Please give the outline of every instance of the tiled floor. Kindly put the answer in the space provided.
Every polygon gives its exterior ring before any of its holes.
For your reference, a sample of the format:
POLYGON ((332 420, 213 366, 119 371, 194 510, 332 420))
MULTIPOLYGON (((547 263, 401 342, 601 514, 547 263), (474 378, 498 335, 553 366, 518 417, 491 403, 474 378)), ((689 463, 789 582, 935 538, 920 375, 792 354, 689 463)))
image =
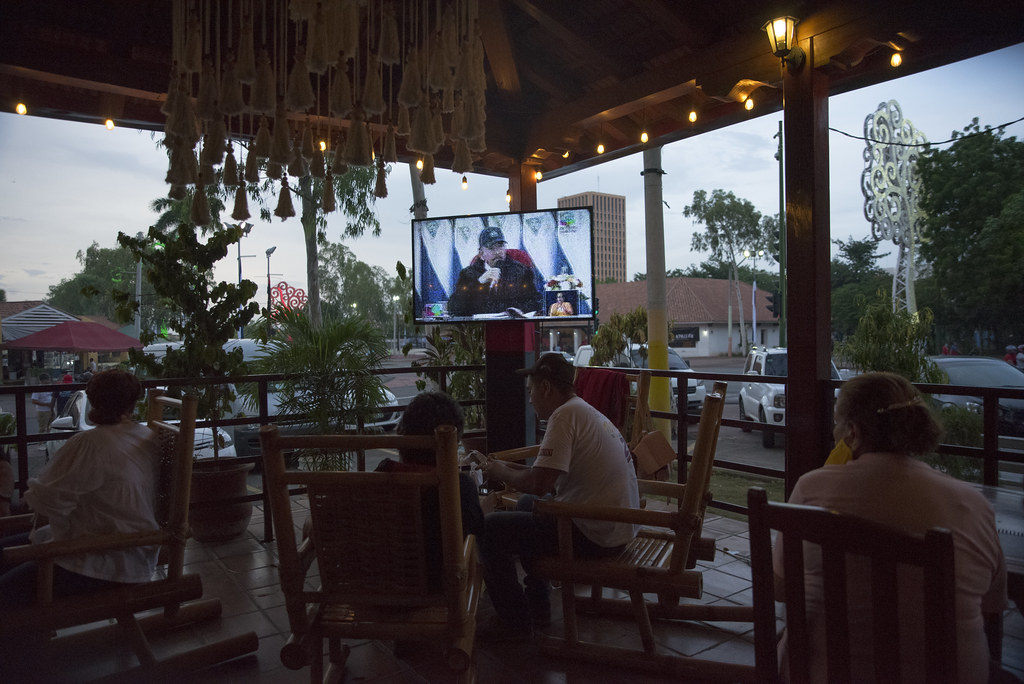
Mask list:
MULTIPOLYGON (((188 570, 202 573, 206 597, 218 597, 224 606, 221 620, 159 637, 153 641, 159 651, 172 653, 197 644, 252 630, 260 637, 257 653, 187 676, 190 683, 253 682, 308 682, 309 670, 286 670, 279 660, 279 651, 289 634, 283 596, 278 586, 274 543, 262 544, 263 512, 255 508, 248 534, 236 541, 219 544, 189 543, 188 570)), ((484 684, 561 683, 643 683, 680 682, 684 679, 576 662, 542 654, 535 642, 496 645, 478 642, 476 652, 477 681, 484 684)), ((717 538, 717 557, 713 563, 703 563, 705 596, 702 602, 751 604, 746 523, 710 515, 704 530, 717 538)), ((428 651, 395 657, 391 642, 353 642, 344 681, 394 684, 453 681, 445 672, 439 654, 428 651)), ((753 664, 752 629, 750 623, 675 623, 656 624, 656 636, 662 650, 719 661, 753 664)), ((50 664, 49 672, 36 672, 31 681, 83 681, 134 665, 134 658, 114 642, 66 650, 43 659, 50 664)), ((581 634, 593 639, 627 647, 640 646, 635 626, 631 621, 606 618, 582 617, 581 634)), ((1004 662, 1016 676, 1024 676, 1024 620, 1016 609, 1008 611, 1005 622, 1004 662)), ((486 599, 482 600, 479 618, 485 621, 491 610, 486 599)), ((556 634, 562 629, 558 614, 548 632, 556 634)))

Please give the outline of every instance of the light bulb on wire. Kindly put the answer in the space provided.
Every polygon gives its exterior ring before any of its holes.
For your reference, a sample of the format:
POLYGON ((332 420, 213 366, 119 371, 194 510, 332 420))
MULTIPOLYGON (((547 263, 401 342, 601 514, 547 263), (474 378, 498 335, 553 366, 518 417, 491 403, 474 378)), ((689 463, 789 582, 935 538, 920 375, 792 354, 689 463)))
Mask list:
POLYGON ((461 187, 464 191, 468 189, 468 181, 467 177, 463 174, 461 181, 461 187))
POLYGON ((16 113, 20 115, 24 115, 27 114, 27 106, 22 102, 18 102, 15 109, 16 113))

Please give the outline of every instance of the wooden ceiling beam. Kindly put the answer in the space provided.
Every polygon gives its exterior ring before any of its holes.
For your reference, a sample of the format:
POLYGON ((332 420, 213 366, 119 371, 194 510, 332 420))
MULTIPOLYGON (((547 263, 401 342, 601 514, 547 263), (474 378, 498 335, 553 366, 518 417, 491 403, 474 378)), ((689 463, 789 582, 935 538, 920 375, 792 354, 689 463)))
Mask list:
POLYGON ((619 78, 623 77, 621 65, 598 50, 589 42, 581 38, 578 33, 567 27, 548 13, 529 0, 510 0, 521 10, 539 24, 539 26, 561 44, 568 46, 578 55, 579 60, 594 66, 601 71, 619 78))
POLYGON ((507 29, 507 22, 502 9, 502 4, 497 0, 480 0, 479 26, 481 31, 482 41, 496 86, 503 93, 514 96, 521 95, 520 79, 510 38, 507 29))

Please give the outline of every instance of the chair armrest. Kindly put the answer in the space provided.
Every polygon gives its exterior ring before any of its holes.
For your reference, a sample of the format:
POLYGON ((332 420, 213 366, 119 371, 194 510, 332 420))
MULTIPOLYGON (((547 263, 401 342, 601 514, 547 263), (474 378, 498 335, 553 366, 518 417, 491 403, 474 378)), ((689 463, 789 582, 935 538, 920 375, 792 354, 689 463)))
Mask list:
POLYGON ((0 537, 4 537, 16 534, 27 532, 32 530, 34 514, 29 513, 25 514, 8 516, 0 518, 0 537))
POLYGON ((158 530, 148 532, 130 533, 122 533, 81 538, 77 539, 9 547, 4 550, 4 560, 12 564, 35 560, 55 559, 60 557, 142 546, 157 546, 171 541, 171 537, 168 533, 158 530))
POLYGON ((487 455, 489 459, 504 461, 523 461, 537 456, 539 452, 539 445, 524 447, 494 452, 487 455))
POLYGON ((680 521, 677 513, 611 506, 601 506, 581 504, 574 504, 538 499, 534 507, 534 513, 559 517, 578 518, 626 523, 654 527, 661 527, 676 529, 679 525, 680 521))
POLYGON ((638 485, 641 496, 661 496, 681 501, 686 489, 686 485, 672 482, 638 479, 638 485))

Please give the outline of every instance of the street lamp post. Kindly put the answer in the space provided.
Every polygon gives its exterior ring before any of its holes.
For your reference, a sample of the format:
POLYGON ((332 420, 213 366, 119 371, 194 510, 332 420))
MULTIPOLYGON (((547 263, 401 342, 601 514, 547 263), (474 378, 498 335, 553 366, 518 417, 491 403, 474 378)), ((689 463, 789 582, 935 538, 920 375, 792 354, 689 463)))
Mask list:
POLYGON ((397 305, 400 298, 397 294, 392 296, 393 308, 394 322, 393 333, 393 337, 394 353, 397 354, 398 352, 397 335, 397 305))
POLYGON ((756 296, 757 289, 756 278, 756 265, 758 257, 764 256, 764 250, 760 249, 755 252, 748 250, 744 250, 744 258, 752 258, 753 268, 752 303, 752 344, 756 346, 757 340, 757 319, 756 296))
POLYGON ((271 279, 270 258, 276 249, 276 246, 272 246, 266 250, 267 264, 267 305, 266 328, 268 342, 272 334, 271 321, 272 300, 271 297, 271 279))
MULTIPOLYGON (((236 244, 237 249, 238 271, 238 285, 241 286, 242 276, 242 260, 243 256, 240 249, 241 243, 241 237, 236 244)), ((253 225, 247 222, 243 222, 237 225, 242 231, 242 238, 248 235, 253 227, 253 225)), ((244 326, 240 325, 238 331, 238 339, 242 339, 244 335, 244 326)), ((257 255, 243 255, 246 257, 252 257, 257 255)), ((242 311, 242 305, 239 305, 239 311, 242 311)))

